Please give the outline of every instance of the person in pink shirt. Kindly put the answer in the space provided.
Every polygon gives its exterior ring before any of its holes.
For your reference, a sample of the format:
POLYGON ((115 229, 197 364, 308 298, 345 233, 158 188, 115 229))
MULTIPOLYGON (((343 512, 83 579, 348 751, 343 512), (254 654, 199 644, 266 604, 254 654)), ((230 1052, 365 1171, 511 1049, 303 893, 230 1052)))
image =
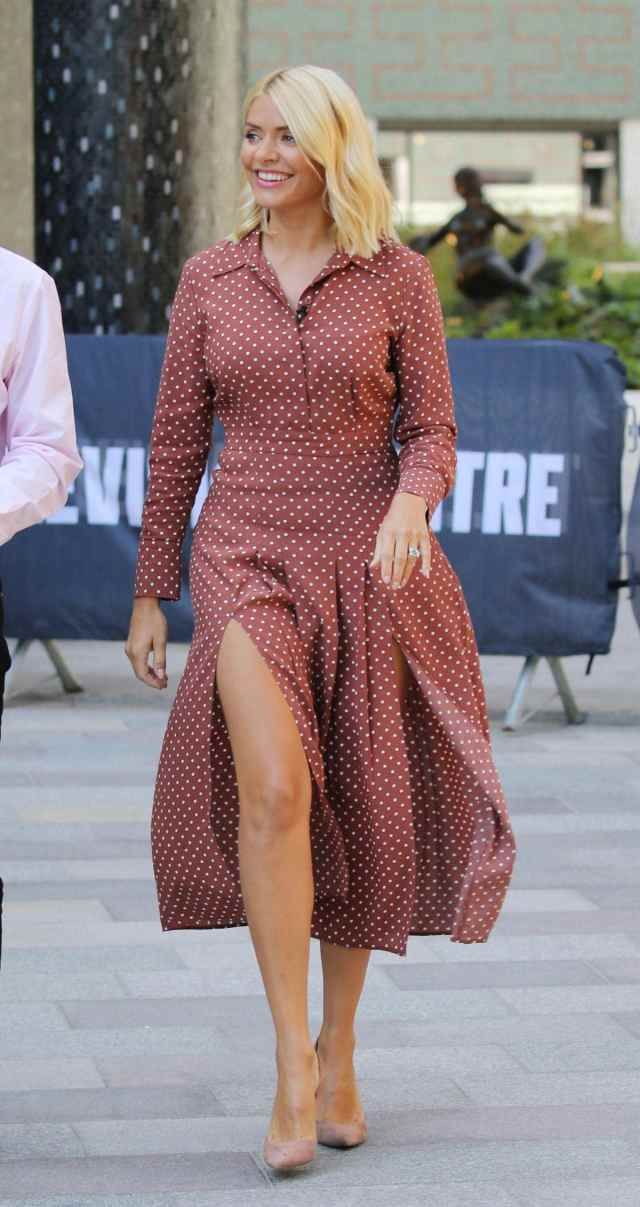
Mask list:
MULTIPOLYGON (((60 303, 54 281, 47 273, 26 258, 0 247, 0 547, 19 531, 42 520, 64 505, 71 484, 84 465, 77 449, 72 393, 68 372, 60 303)), ((3 593, 0 581, 0 725, 1 721, 5 677, 11 661, 4 633, 3 593)), ((0 954, 3 884, 0 878, 0 954)))

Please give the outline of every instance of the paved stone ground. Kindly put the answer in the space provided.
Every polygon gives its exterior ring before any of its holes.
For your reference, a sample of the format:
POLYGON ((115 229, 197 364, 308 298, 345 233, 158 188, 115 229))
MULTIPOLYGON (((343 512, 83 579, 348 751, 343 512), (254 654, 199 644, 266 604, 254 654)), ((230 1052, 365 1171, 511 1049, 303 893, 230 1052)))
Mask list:
MULTIPOLYGON (((483 658, 495 749, 520 847, 516 873, 500 918, 487 945, 453 944, 447 936, 411 938, 407 958, 374 952, 359 1014, 357 1066, 370 1123, 370 1141, 352 1153, 321 1149, 312 1168, 289 1175, 273 1174, 259 1156, 273 1093, 272 1028, 247 928, 161 934, 157 915, 147 838, 153 776, 169 699, 143 689, 131 676, 120 644, 63 643, 86 692, 63 699, 39 650, 30 653, 7 710, 2 752, 0 834, 6 890, 5 945, 0 982, 0 1207, 252 1207, 276 1201, 295 1207, 605 1207, 636 1207, 640 1200, 640 754, 639 636, 623 598, 612 652, 585 677, 586 657, 565 664, 580 703, 590 714, 585 726, 566 727, 546 668, 541 668, 529 702, 539 710, 518 733, 508 734, 499 727, 519 666, 513 658, 483 658)), ((318 1026, 321 1004, 319 945, 312 941, 311 1022, 318 1026)), ((173 647, 169 664, 173 690, 184 661, 184 647, 173 647)), ((635 467, 630 460, 625 479, 626 499, 635 467)))

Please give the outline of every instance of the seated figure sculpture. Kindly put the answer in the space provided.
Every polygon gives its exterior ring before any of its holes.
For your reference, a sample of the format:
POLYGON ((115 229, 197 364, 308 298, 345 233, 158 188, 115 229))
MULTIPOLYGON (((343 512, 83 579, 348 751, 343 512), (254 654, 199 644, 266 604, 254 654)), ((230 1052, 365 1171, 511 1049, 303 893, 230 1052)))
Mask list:
POLYGON ((457 257, 456 280, 459 289, 465 296, 478 303, 491 301, 511 291, 526 295, 532 292, 532 278, 545 261, 545 247, 541 238, 533 237, 508 259, 495 249, 492 242, 494 228, 500 224, 516 234, 524 234, 524 227, 496 210, 484 196, 480 174, 473 168, 463 167, 454 174, 454 187, 466 203, 464 208, 453 215, 448 222, 429 235, 419 234, 409 241, 411 249, 426 253, 449 234, 455 235, 457 257))

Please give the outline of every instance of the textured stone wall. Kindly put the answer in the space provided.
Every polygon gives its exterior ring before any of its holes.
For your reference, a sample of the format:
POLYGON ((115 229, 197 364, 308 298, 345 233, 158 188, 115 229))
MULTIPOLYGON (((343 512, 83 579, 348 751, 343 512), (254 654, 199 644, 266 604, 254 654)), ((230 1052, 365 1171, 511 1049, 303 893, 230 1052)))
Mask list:
POLYGON ((33 137, 32 6, 30 0, 2 0, 0 7, 0 142, 2 158, 2 169, 0 173, 0 244, 32 259, 34 250, 33 137))
POLYGON ((334 68, 354 87, 368 112, 381 120, 421 122, 472 121, 609 120, 640 115, 640 5, 634 0, 398 0, 250 0, 250 79, 281 64, 310 62, 334 68))

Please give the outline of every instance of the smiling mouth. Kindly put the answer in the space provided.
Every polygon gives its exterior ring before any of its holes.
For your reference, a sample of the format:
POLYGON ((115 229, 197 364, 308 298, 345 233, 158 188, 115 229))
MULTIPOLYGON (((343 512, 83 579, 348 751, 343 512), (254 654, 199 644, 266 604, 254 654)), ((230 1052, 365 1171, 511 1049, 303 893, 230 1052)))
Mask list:
POLYGON ((285 174, 273 174, 277 177, 274 179, 265 179, 261 177, 260 170, 255 170, 254 174, 256 178, 261 184, 272 185, 284 183, 291 177, 285 174))

